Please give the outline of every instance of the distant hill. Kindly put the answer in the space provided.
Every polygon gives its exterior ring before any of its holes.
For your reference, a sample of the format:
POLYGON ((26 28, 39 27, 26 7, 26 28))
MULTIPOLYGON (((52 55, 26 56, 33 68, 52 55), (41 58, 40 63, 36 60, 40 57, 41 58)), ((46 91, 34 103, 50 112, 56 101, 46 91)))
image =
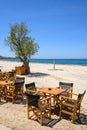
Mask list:
POLYGON ((3 58, 3 56, 0 56, 0 58, 3 58))
POLYGON ((15 57, 10 57, 0 56, 0 59, 15 59, 15 57))

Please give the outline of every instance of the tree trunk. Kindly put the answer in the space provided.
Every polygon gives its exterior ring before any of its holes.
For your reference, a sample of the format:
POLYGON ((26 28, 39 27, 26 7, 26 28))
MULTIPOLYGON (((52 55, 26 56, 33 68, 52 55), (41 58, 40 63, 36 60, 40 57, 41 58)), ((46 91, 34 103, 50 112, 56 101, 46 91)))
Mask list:
POLYGON ((29 62, 27 61, 24 62, 25 72, 27 74, 31 73, 30 72, 29 62))

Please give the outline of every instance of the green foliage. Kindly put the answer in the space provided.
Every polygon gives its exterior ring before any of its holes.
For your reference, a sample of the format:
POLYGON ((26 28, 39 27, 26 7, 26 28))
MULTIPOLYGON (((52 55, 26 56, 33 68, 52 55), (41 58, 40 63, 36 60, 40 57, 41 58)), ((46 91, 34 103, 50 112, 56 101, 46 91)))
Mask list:
POLYGON ((22 62, 26 61, 33 55, 37 52, 38 52, 39 46, 36 42, 35 44, 35 40, 31 37, 28 36, 28 33, 30 33, 30 30, 28 30, 26 24, 22 22, 21 24, 15 23, 17 24, 11 25, 10 26, 10 30, 9 35, 6 39, 6 43, 11 49, 15 54, 17 58, 20 58, 22 62))

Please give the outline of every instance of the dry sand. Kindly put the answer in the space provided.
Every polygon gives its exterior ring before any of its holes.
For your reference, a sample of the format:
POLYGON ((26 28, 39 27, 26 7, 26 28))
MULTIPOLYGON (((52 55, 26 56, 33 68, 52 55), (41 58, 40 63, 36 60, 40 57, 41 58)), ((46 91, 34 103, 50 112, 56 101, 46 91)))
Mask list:
MULTIPOLYGON (((57 65, 55 66, 55 70, 53 70, 53 64, 46 64, 30 63, 31 75, 23 75, 25 78, 25 83, 35 82, 36 86, 41 87, 39 88, 46 87, 55 87, 59 86, 59 81, 72 82, 74 83, 73 91, 76 93, 82 93, 85 89, 87 92, 87 70, 87 66, 69 65, 57 65)), ((85 124, 83 121, 83 124, 73 124, 69 121, 71 120, 61 119, 63 120, 59 121, 52 126, 40 126, 40 124, 36 121, 27 119, 26 116, 26 104, 24 103, 17 103, 13 104, 9 102, 7 103, 4 102, 0 103, 0 124, 1 124, 8 127, 13 129, 14 130, 34 130, 34 129, 38 130, 42 129, 43 130, 52 130, 50 129, 57 130, 75 130, 73 129, 80 130, 87 130, 87 93, 86 91, 86 93, 82 102, 81 110, 81 114, 84 118, 85 124)), ((9 71, 16 68, 15 67, 15 66, 19 66, 23 64, 20 62, 14 62, 0 61, 0 69, 2 69, 2 71, 9 71)), ((53 118, 55 122, 59 117, 58 117, 54 115, 53 118)))

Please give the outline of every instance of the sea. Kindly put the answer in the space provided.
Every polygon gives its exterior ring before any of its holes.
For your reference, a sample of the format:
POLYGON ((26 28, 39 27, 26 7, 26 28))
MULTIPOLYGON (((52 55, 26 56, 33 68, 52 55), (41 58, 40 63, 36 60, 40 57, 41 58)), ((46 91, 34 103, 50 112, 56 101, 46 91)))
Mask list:
MULTIPOLYGON (((29 60, 29 62, 34 63, 43 63, 50 64, 48 63, 55 64, 65 64, 74 65, 78 65, 87 66, 87 59, 33 59, 33 58, 29 60)), ((0 60, 11 61, 20 62, 20 60, 16 58, 0 58, 0 60)))

